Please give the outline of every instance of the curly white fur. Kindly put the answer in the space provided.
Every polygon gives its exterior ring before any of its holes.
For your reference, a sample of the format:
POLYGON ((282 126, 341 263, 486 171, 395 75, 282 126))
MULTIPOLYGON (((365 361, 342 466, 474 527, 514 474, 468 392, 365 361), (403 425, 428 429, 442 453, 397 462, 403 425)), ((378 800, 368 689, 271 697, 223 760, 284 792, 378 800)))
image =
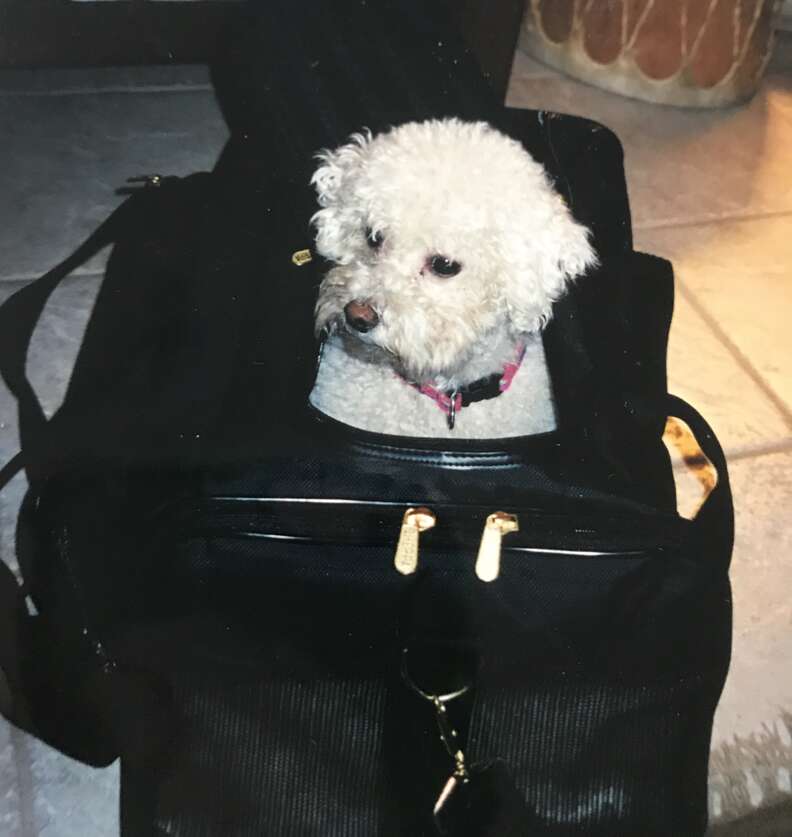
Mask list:
MULTIPOLYGON (((516 343, 538 334, 551 315, 553 302, 562 295, 568 282, 597 261, 586 228, 575 221, 543 169, 519 144, 486 124, 447 120, 404 124, 381 135, 357 134, 343 147, 322 153, 313 179, 321 208, 314 217, 318 252, 336 263, 322 283, 316 308, 316 330, 347 335, 332 344, 343 351, 352 347, 347 375, 359 380, 363 361, 373 366, 367 372, 381 376, 370 396, 381 405, 382 386, 391 381, 394 370, 414 381, 453 390, 502 368, 513 355, 516 343), (351 301, 364 302, 376 311, 380 322, 363 335, 346 328, 343 309, 351 301), (431 269, 435 256, 458 264, 459 274, 442 278, 431 269), (374 249, 368 240, 375 235, 381 244, 374 249)), ((331 399, 334 407, 325 412, 361 427, 361 388, 349 392, 348 409, 344 410, 344 374, 334 354, 332 381, 321 370, 312 402, 321 409, 331 399)), ((433 404, 434 415, 429 428, 417 421, 414 435, 468 435, 448 432, 442 412, 433 404)), ((498 398, 464 409, 458 419, 461 429, 471 409, 511 399, 508 391, 498 398)), ((515 435, 494 424, 482 436, 515 435)), ((376 415, 366 420, 367 429, 384 430, 376 415)), ((549 399, 549 386, 543 385, 535 393, 549 399)), ((399 422, 402 431, 411 424, 407 417, 399 422)), ((412 391, 404 409, 414 402, 412 391)))

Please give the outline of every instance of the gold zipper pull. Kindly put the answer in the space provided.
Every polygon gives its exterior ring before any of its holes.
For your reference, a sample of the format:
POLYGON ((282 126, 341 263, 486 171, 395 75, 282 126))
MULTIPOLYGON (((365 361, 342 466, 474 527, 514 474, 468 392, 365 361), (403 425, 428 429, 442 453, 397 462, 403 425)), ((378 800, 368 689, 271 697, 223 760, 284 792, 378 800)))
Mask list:
POLYGON ((503 536, 519 531, 519 525, 517 516, 503 512, 497 512, 490 515, 487 519, 481 541, 476 563, 476 574, 481 581, 492 582, 498 578, 500 571, 500 565, 502 541, 503 536))
POLYGON ((395 567, 402 575, 409 575, 415 573, 418 567, 419 551, 419 541, 421 532, 428 530, 434 527, 436 523, 436 516, 432 511, 426 508, 410 508, 405 513, 403 519, 395 556, 395 567))

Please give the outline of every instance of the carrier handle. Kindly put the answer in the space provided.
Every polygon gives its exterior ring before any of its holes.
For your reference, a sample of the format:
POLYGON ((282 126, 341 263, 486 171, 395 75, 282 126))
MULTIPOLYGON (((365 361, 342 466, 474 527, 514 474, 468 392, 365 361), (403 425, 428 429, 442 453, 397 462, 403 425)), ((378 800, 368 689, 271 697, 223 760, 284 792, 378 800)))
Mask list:
MULTIPOLYGON (((117 242, 134 219, 146 217, 140 210, 141 198, 147 190, 141 189, 128 198, 68 257, 41 277, 27 284, 0 305, 0 375, 17 402, 21 451, 0 467, 0 492, 22 470, 30 467, 30 455, 47 430, 48 420, 27 374, 27 357, 33 334, 49 298, 62 280, 106 247, 117 242)), ((30 695, 23 686, 21 673, 24 656, 31 654, 40 640, 27 607, 25 587, 0 555, 0 713, 21 728, 39 736, 62 750, 63 745, 56 736, 48 736, 38 727, 31 714, 30 695)), ((107 748, 90 755, 91 763, 108 764, 118 754, 107 748)), ((68 754, 85 760, 84 756, 75 751, 68 754)))
POLYGON ((709 424, 697 410, 681 398, 671 394, 667 394, 667 416, 683 420, 691 429, 702 451, 715 467, 719 477, 718 484, 724 483, 728 485, 728 474, 725 455, 714 431, 709 424))
MULTIPOLYGON (((0 305, 0 375, 17 402, 19 431, 22 450, 0 467, 0 492, 4 489, 16 475, 28 466, 28 452, 34 450, 37 442, 46 431, 48 420, 27 374, 27 357, 33 334, 49 298, 61 281, 107 246, 117 241, 121 229, 128 224, 135 196, 124 201, 71 255, 42 276, 26 285, 0 305)), ((31 729, 19 681, 22 638, 28 639, 32 632, 25 599, 25 589, 0 555, 0 612, 6 620, 0 619, 0 705, 0 711, 23 728, 31 729)))
MULTIPOLYGON (((34 331, 50 296, 64 278, 116 240, 118 228, 128 213, 129 199, 116 209, 70 256, 44 275, 20 289, 0 306, 0 375, 18 403, 19 429, 23 451, 43 430, 48 420, 27 375, 26 366, 28 352, 34 331)), ((23 463, 15 457, 3 470, 0 490, 21 468, 23 463)))
POLYGON ((119 241, 122 233, 128 231, 134 221, 144 221, 147 216, 145 211, 146 203, 152 193, 160 192, 166 184, 181 180, 177 177, 146 177, 146 186, 132 190, 124 190, 123 194, 129 195, 71 255, 45 274, 22 288, 0 305, 0 375, 17 402, 22 453, 7 463, 0 471, 0 490, 21 470, 29 466, 29 458, 25 453, 32 451, 46 430, 48 420, 27 375, 26 366, 28 353, 33 334, 50 296, 63 279, 106 247, 119 241))
MULTIPOLYGON (((128 200, 119 207, 67 258, 44 275, 20 289, 0 306, 0 375, 13 396, 17 399, 19 428, 22 450, 0 468, 0 492, 25 466, 25 453, 46 428, 48 420, 27 375, 26 366, 28 352, 33 333, 51 294, 63 279, 116 239, 119 226, 127 215, 128 200)), ((0 555, 0 612, 3 616, 0 646, 0 712, 24 729, 31 731, 32 727, 19 680, 22 638, 30 635, 31 627, 25 601, 25 590, 0 555)))
POLYGON ((733 538, 733 515, 732 496, 725 454, 712 428, 696 409, 682 399, 674 395, 668 394, 666 400, 667 415, 684 421, 692 432, 702 452, 712 464, 717 472, 717 483, 706 498, 692 522, 702 536, 725 537, 731 542, 733 538))

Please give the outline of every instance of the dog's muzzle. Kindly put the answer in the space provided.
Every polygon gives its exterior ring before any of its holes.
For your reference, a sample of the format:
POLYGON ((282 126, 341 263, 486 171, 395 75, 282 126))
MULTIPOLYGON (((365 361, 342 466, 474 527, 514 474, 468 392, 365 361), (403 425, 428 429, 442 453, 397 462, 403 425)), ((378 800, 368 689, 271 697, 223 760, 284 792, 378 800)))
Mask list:
POLYGON ((347 325, 352 329, 360 333, 367 333, 377 326, 379 322, 379 316, 372 306, 365 302, 353 301, 345 305, 344 312, 347 325))

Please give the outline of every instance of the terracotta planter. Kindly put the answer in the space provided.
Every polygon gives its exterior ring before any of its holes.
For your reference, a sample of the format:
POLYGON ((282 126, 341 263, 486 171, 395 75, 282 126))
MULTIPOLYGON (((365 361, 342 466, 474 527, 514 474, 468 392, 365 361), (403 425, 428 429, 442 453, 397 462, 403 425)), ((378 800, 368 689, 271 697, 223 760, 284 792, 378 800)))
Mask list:
POLYGON ((782 4, 781 0, 527 0, 522 43, 525 49, 539 60, 591 84, 625 95, 661 103, 693 107, 719 107, 745 100, 756 91, 771 53, 775 27, 782 4))

